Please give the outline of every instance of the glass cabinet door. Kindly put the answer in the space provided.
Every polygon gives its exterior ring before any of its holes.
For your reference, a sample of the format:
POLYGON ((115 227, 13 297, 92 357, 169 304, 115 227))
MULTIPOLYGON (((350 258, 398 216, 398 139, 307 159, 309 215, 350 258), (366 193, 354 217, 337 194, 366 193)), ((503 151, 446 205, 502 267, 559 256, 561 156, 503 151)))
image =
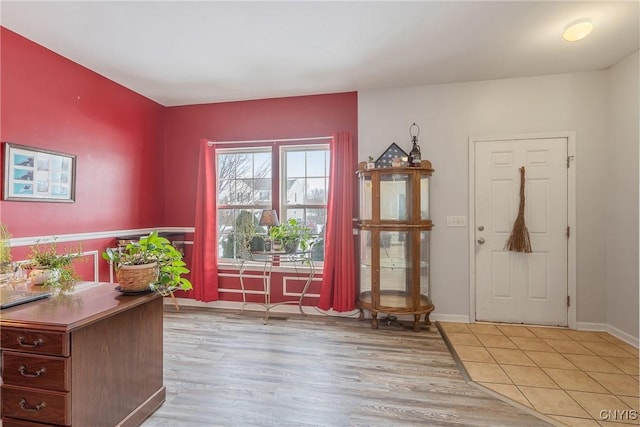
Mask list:
POLYGON ((429 187, 430 175, 425 174, 421 174, 420 179, 420 216, 421 220, 426 220, 430 219, 429 204, 429 187))
POLYGON ((373 205, 372 207, 373 199, 373 192, 372 175, 361 176, 359 183, 360 183, 360 220, 372 220, 373 205))
POLYGON ((419 261, 420 275, 420 294, 426 296, 430 299, 431 298, 430 289, 430 283, 429 276, 430 270, 429 251, 430 245, 429 239, 430 235, 429 231, 420 231, 420 257, 419 261))
POLYGON ((369 303, 371 303, 371 295, 373 279, 372 274, 372 263, 371 240, 371 231, 367 230, 361 230, 360 235, 360 294, 361 299, 365 300, 369 303))
POLYGON ((409 250, 410 244, 408 231, 382 231, 380 234, 380 306, 401 308, 399 307, 407 307, 407 301, 411 302, 412 289, 410 267, 409 250))
POLYGON ((396 174, 387 174, 381 175, 379 183, 380 187, 380 221, 406 221, 410 219, 411 205, 411 178, 409 174, 398 173, 396 174))

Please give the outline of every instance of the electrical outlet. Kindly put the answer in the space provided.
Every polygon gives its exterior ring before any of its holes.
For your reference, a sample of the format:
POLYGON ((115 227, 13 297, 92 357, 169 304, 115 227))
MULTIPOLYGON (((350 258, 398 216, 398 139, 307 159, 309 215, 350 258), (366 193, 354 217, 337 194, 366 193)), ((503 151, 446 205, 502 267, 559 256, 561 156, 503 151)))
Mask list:
POLYGON ((466 220, 466 216, 447 216, 446 219, 446 226, 449 227, 466 227, 467 225, 466 220))

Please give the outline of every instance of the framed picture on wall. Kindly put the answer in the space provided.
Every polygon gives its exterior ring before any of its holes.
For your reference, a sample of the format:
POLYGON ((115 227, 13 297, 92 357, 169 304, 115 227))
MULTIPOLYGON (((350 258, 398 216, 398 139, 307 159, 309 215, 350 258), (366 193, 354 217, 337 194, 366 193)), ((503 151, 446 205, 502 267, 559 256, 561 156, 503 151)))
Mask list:
POLYGON ((76 156, 63 153, 5 142, 4 147, 4 177, 3 200, 20 201, 61 202, 71 203, 75 201, 75 190, 76 156))

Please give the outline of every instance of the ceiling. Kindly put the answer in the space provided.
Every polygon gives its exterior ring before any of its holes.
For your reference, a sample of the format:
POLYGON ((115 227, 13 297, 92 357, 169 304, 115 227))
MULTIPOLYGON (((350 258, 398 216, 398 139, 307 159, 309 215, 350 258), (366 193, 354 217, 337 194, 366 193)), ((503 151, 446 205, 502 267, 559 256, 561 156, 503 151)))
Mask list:
POLYGON ((226 2, 216 1, 2 1, 0 5, 0 22, 3 26, 165 106, 194 104, 494 79, 607 69, 639 48, 639 2, 543 1, 530 2, 444 1, 383 2, 351 1, 226 2), (590 37, 570 44, 561 38, 561 32, 569 22, 587 17, 593 21, 595 28, 590 37))

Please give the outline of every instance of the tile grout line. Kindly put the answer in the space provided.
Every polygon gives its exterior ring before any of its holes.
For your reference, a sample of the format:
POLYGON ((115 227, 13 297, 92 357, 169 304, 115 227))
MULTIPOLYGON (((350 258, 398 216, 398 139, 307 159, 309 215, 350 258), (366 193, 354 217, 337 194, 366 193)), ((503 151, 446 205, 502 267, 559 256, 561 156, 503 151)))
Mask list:
MULTIPOLYGON (((628 407, 629 405, 619 396, 626 396, 616 394, 594 377, 582 367, 577 365, 562 352, 553 347, 547 340, 556 340, 574 343, 586 349, 589 353, 584 356, 594 356, 611 365, 619 371, 616 375, 621 375, 637 380, 637 378, 620 368, 619 365, 605 358, 605 356, 592 350, 593 345, 589 346, 583 344, 584 342, 595 343, 600 343, 617 347, 623 354, 623 356, 609 356, 620 358, 637 358, 626 348, 611 340, 595 335, 593 341, 580 341, 570 334, 564 334, 560 337, 545 333, 537 334, 527 326, 522 326, 534 336, 522 338, 534 338, 542 342, 551 349, 551 351, 539 350, 524 350, 510 338, 514 337, 497 327, 499 334, 483 333, 482 329, 467 327, 468 332, 480 343, 480 347, 490 356, 494 363, 478 361, 478 363, 496 364, 512 383, 528 403, 534 408, 535 407, 524 392, 520 388, 522 384, 517 384, 511 376, 503 369, 503 365, 513 365, 499 362, 489 349, 500 349, 517 350, 530 360, 534 365, 538 369, 557 386, 556 390, 561 390, 569 399, 586 413, 590 420, 599 423, 588 410, 568 393, 569 389, 565 388, 546 372, 539 362, 529 356, 528 351, 538 351, 558 355, 576 369, 558 367, 549 369, 580 372, 586 375, 607 393, 601 393, 590 391, 571 390, 571 391, 595 394, 606 394, 615 398, 628 407), (478 335, 486 336, 490 335, 505 337, 516 348, 502 347, 487 347, 484 341, 490 338, 479 339, 478 335), (603 341, 595 340, 596 336, 603 341)), ((526 408, 526 406, 473 380, 456 350, 454 345, 447 335, 446 326, 436 321, 436 325, 463 375, 465 380, 494 395, 496 394, 518 407, 526 408)), ((546 418, 550 416, 558 416, 585 420, 586 418, 573 416, 566 414, 544 414, 534 409, 534 413, 546 418)), ((516 363, 514 366, 532 367, 529 365, 520 365, 516 363)), ((615 375, 613 373, 601 372, 605 374, 615 375)), ((546 387, 531 386, 539 388, 552 388, 546 387)), ((635 396, 628 396, 632 398, 638 398, 635 396)), ((504 383, 495 383, 504 385, 504 383)))
MULTIPOLYGON (((451 342, 444 328, 437 320, 435 324, 452 356, 456 365, 461 372, 465 382, 469 383, 509 404, 517 407, 553 425, 558 425, 556 421, 550 419, 545 415, 536 410, 534 406, 526 396, 520 390, 517 385, 513 384, 531 406, 531 408, 525 406, 509 398, 482 385, 471 379, 471 377, 466 369, 462 360, 455 349, 455 347, 451 342)), ((489 352, 489 354, 503 372, 502 368, 493 357, 489 352)), ((486 347, 482 344, 482 348, 486 351, 486 347)))

